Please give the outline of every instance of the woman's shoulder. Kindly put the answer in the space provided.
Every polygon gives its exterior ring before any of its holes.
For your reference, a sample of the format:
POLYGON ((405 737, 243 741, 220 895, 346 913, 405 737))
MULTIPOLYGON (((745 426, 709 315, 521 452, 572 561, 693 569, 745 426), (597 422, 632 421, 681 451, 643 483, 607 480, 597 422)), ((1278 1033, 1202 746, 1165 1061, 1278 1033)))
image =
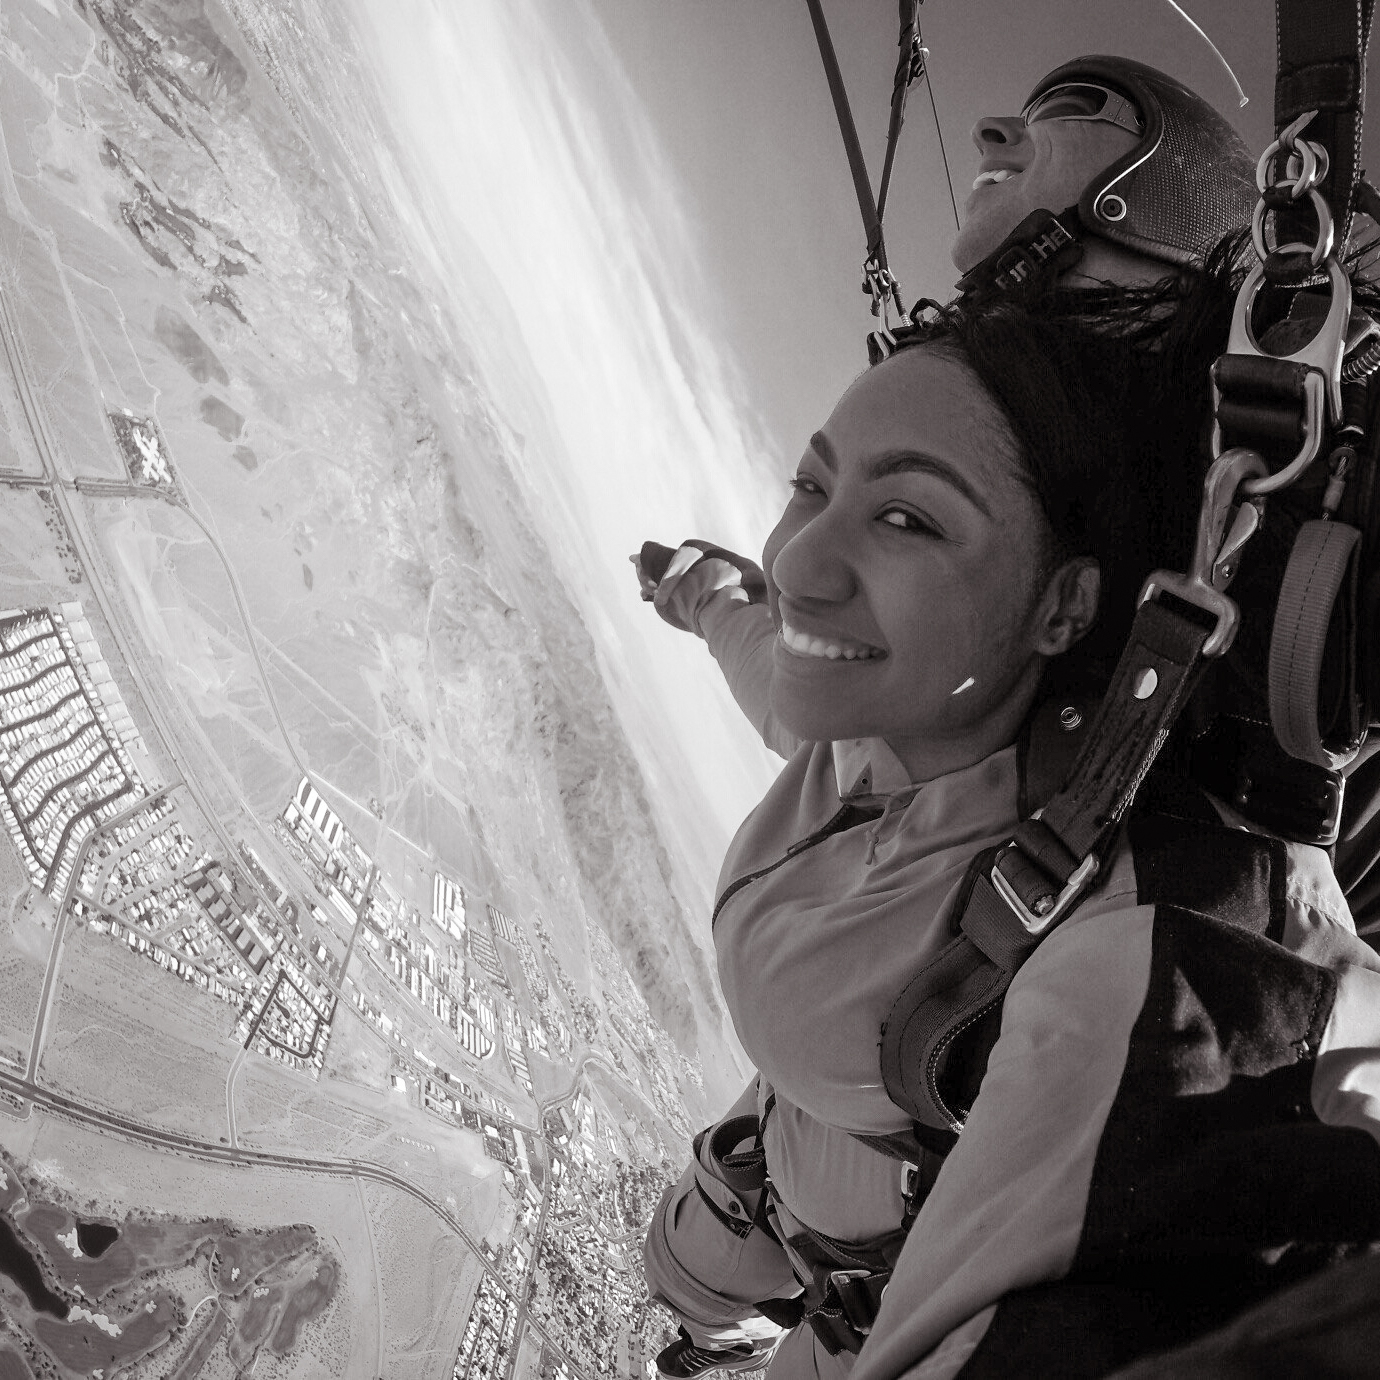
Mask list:
POLYGON ((1105 879, 1070 922, 1083 922, 1135 907, 1171 906, 1251 929, 1305 959, 1333 969, 1348 963, 1380 970, 1380 958, 1357 934, 1350 910, 1326 849, 1273 835, 1249 823, 1227 803, 1202 793, 1201 808, 1190 816, 1171 810, 1145 808, 1131 816, 1104 868, 1105 879))

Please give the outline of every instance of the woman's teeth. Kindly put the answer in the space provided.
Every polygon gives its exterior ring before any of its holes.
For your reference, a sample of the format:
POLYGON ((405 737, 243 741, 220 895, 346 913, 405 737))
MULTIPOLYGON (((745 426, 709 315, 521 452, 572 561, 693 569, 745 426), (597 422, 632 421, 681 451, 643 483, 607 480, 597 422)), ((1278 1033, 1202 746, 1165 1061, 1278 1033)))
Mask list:
POLYGON ((975 179, 972 185, 973 191, 984 185, 1003 182, 1016 175, 1016 170, 1012 169, 1001 168, 980 172, 975 179))
POLYGON ((800 655, 825 658, 832 660, 868 660, 883 655, 879 650, 863 644, 844 643, 810 636, 783 624, 781 632, 782 639, 790 650, 800 655))

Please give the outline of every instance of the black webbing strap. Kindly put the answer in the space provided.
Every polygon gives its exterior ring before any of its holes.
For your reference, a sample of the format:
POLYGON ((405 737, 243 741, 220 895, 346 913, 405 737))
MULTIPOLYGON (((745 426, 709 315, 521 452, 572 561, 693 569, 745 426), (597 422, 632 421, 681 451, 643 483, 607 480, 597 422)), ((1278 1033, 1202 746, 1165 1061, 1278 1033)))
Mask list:
POLYGON ((955 938, 903 989, 882 1030, 881 1069, 888 1096, 923 1125, 954 1132, 960 1129, 967 1109, 953 1104, 942 1083, 946 1060, 955 1042, 1000 1003, 1016 971, 1042 939, 1075 906, 1111 851, 1120 822, 1203 671, 1208 629, 1189 607, 1170 600, 1149 600, 1140 606, 1125 650, 1070 777, 1040 813, 1019 825, 1010 843, 975 860, 954 911, 955 938))
POLYGON ((1268 692, 1271 723, 1278 743, 1292 757, 1328 770, 1339 770, 1354 758, 1367 724, 1354 721, 1355 715, 1323 703, 1324 668, 1335 611, 1342 613, 1341 633, 1331 659, 1343 658, 1341 681, 1345 688, 1337 698, 1349 701, 1358 639, 1355 616, 1359 572, 1357 558, 1362 534, 1357 527, 1338 521, 1315 519, 1304 523, 1296 535, 1279 593, 1269 647, 1268 692))
MULTIPOLYGON (((1329 170, 1319 189, 1331 208, 1340 246, 1346 243, 1359 176, 1365 89, 1365 60, 1375 0, 1276 0, 1276 31, 1278 60, 1275 93, 1276 135, 1301 114, 1315 109, 1318 113, 1306 129, 1305 138, 1322 144, 1329 154, 1329 170)), ((1280 227, 1283 239, 1311 240, 1315 228, 1304 224, 1296 231, 1287 222, 1280 227)))
POLYGON ((736 1193, 745 1194, 757 1191, 765 1187, 767 1176, 765 1153, 762 1144, 760 1123, 755 1113, 747 1113, 719 1123, 710 1131, 708 1151, 714 1161, 720 1180, 736 1193), (738 1145, 750 1138, 754 1139, 752 1147, 746 1150, 737 1150, 738 1145))
POLYGON ((1200 655, 1210 630, 1184 606, 1153 600, 1140 605, 1129 640, 1070 779, 1053 798, 1038 821, 1029 821, 1016 833, 1023 850, 1031 851, 1021 830, 1049 836, 1054 852, 1040 854, 1039 860, 1064 883, 1081 858, 1106 848, 1117 822, 1122 818, 1205 665, 1200 655))
POLYGON ((876 200, 876 211, 879 224, 884 216, 897 145, 904 118, 906 102, 910 88, 924 72, 924 52, 921 42, 918 18, 921 0, 900 0, 900 15, 899 56, 894 76, 885 157, 876 200))
POLYGON ((884 269, 886 265, 881 222, 839 65, 820 0, 806 0, 834 105, 867 238, 868 255, 884 269))

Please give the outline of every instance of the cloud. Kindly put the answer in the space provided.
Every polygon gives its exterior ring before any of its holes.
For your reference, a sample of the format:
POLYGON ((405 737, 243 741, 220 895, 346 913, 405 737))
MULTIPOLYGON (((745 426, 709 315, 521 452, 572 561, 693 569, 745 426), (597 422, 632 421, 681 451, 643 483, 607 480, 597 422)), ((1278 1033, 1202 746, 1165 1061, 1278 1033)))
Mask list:
POLYGON ((731 829, 762 793, 775 769, 730 699, 703 645, 667 627, 639 602, 627 558, 647 537, 671 544, 694 534, 755 554, 778 513, 784 492, 726 345, 713 331, 711 297, 700 274, 693 227, 681 208, 674 175, 645 125, 631 89, 583 0, 562 0, 560 43, 534 0, 357 0, 364 47, 412 175, 417 240, 447 288, 497 407, 522 441, 516 463, 554 554, 604 658, 605 677, 653 790, 669 842, 704 900, 731 829))

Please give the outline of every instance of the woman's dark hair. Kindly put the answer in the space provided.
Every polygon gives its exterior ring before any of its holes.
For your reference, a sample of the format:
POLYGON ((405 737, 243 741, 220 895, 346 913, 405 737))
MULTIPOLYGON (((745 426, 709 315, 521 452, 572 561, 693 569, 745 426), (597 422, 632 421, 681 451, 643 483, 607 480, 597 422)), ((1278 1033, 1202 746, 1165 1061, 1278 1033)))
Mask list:
POLYGON ((1107 682, 1125 643, 1141 584, 1154 568, 1187 569, 1206 470, 1211 412, 1210 366, 1225 348, 1238 272, 1239 242, 1233 241, 1214 254, 1205 270, 1141 289, 1049 289, 1037 297, 937 308, 921 322, 914 341, 960 354, 1005 415, 1054 538, 1053 562, 1084 555, 1096 560, 1102 573, 1098 621, 1077 648, 1048 667, 1047 686, 1107 682))

